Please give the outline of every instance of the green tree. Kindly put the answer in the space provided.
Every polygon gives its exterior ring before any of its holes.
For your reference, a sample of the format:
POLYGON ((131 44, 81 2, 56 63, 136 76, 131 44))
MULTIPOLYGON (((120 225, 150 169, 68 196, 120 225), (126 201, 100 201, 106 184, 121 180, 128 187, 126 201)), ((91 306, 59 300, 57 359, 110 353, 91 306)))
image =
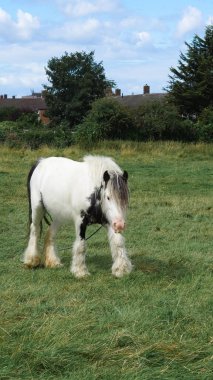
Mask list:
POLYGON ((169 84, 166 88, 169 93, 169 98, 178 108, 181 113, 189 117, 196 116, 206 107, 213 105, 213 25, 207 26, 204 38, 195 35, 191 44, 186 42, 187 50, 185 54, 181 53, 177 68, 171 67, 171 75, 169 75, 169 84))
POLYGON ((50 85, 44 85, 45 90, 45 98, 48 109, 48 115, 55 125, 65 121, 70 128, 81 122, 83 118, 90 109, 93 101, 104 96, 107 87, 114 87, 114 81, 107 80, 102 62, 98 63, 94 62, 94 51, 90 52, 91 53, 79 52, 68 54, 66 51, 61 58, 54 57, 48 61, 46 72, 50 85))

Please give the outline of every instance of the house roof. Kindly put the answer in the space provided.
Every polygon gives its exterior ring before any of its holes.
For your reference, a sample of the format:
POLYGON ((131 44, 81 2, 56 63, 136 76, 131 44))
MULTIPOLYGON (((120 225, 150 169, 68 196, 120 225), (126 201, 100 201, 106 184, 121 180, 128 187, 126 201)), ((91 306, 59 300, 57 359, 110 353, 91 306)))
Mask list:
POLYGON ((39 110, 46 110, 47 108, 44 98, 40 97, 36 98, 0 98, 0 108, 14 107, 15 108, 24 110, 28 110, 33 112, 37 112, 39 110))
POLYGON ((156 101, 163 100, 163 98, 168 94, 164 93, 153 93, 151 94, 147 94, 131 95, 114 97, 114 99, 115 99, 122 104, 129 107, 134 108, 138 107, 146 102, 152 101, 156 101))
MULTIPOLYGON (((12 107, 23 110, 28 110, 34 112, 41 110, 46 110, 47 108, 44 97, 24 97, 22 98, 0 98, 0 109, 3 108, 12 107)), ((149 94, 130 95, 122 96, 114 96, 113 99, 114 99, 122 104, 131 108, 136 108, 145 103, 150 101, 161 100, 168 94, 165 93, 153 93, 149 94)))

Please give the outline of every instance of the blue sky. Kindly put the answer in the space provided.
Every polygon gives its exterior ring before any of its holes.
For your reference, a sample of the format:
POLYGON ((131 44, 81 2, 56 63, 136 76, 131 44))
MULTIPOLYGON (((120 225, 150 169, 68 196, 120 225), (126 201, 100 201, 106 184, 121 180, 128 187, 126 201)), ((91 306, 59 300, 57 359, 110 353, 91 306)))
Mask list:
POLYGON ((142 93, 144 84, 149 83, 152 92, 161 92, 167 84, 170 66, 177 66, 180 53, 185 51, 185 41, 191 42, 195 33, 203 37, 206 26, 213 23, 213 0, 180 0, 173 2, 169 0, 40 0, 33 1, 24 0, 0 0, 0 94, 5 94, 19 96, 27 95, 34 91, 42 91, 42 84, 48 83, 44 68, 52 57, 61 57, 65 51, 69 53, 82 50, 88 52, 94 50, 96 63, 102 61, 107 78, 114 80, 124 95, 142 93))

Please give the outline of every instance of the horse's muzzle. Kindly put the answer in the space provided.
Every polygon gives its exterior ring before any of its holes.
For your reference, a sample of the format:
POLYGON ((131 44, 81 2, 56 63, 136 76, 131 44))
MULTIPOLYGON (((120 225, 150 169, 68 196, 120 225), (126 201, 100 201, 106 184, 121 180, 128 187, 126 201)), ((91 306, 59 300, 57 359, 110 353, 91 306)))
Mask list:
POLYGON ((124 231, 125 227, 125 222, 122 220, 117 220, 113 222, 113 229, 115 233, 120 233, 124 231))

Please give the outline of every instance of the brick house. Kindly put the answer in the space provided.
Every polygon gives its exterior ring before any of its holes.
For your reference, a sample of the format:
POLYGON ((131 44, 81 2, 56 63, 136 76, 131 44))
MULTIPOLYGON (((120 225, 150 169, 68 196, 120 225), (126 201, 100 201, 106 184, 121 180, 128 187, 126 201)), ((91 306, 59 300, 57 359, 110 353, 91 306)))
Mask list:
POLYGON ((36 112, 38 113, 38 117, 41 122, 46 125, 50 122, 49 118, 45 115, 47 108, 44 98, 42 96, 38 96, 31 95, 33 96, 28 96, 20 98, 14 98, 16 97, 9 98, 5 95, 1 95, 0 98, 0 109, 3 108, 7 108, 11 107, 28 112, 36 112))

